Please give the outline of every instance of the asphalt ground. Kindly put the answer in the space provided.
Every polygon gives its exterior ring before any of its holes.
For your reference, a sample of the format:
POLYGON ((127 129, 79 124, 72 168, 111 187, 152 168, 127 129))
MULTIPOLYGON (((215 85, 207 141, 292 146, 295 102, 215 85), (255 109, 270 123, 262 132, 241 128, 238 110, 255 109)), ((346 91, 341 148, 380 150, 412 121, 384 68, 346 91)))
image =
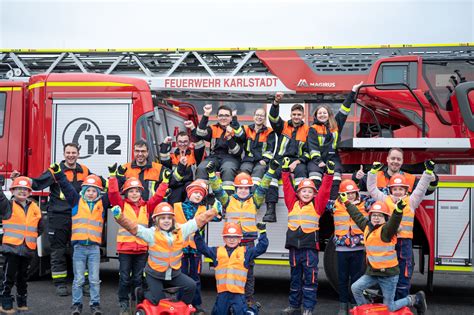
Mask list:
MULTIPOLYGON (((436 274, 434 280, 434 293, 427 293, 428 307, 427 314, 454 315, 467 314, 474 315, 474 274, 466 275, 456 274, 436 274)), ((256 299, 263 305, 260 314, 280 314, 280 310, 286 307, 288 302, 289 280, 289 267, 279 266, 255 266, 256 278, 256 299)), ((29 282, 28 293, 28 304, 30 308, 29 314, 53 315, 60 314, 70 314, 71 296, 58 298, 55 294, 55 289, 48 277, 38 280, 29 282)), ((119 307, 117 301, 118 275, 118 261, 114 260, 101 265, 101 304, 105 314, 119 314, 119 307)), ((320 266, 318 294, 318 304, 315 310, 315 314, 336 314, 339 306, 337 293, 333 290, 326 278, 320 261, 320 266)), ((213 272, 206 262, 203 266, 202 284, 203 306, 209 314, 215 301, 216 292, 213 272)), ((425 288, 426 276, 416 273, 412 282, 412 293, 425 288)), ((87 296, 84 300, 85 306, 83 314, 90 314, 87 296)))

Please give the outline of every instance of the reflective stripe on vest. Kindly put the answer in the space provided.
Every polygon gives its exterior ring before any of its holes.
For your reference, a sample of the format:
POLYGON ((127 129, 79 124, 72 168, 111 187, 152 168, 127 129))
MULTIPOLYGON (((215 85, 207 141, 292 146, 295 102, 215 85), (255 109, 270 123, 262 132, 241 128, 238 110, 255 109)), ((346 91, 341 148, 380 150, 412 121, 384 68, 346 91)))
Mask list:
POLYGON ((4 232, 3 237, 3 244, 6 244, 18 246, 25 242, 28 248, 34 250, 36 249, 37 245, 38 230, 37 229, 39 221, 41 218, 41 212, 36 203, 32 202, 29 204, 26 213, 22 206, 13 201, 12 202, 12 216, 7 220, 3 220, 3 228, 4 232))
POLYGON ((176 270, 180 269, 181 267, 182 250, 184 243, 182 231, 181 229, 177 229, 172 232, 172 241, 170 242, 167 237, 163 234, 161 230, 156 230, 154 237, 154 246, 149 247, 149 251, 148 264, 152 269, 158 272, 165 272, 169 268, 176 270))
POLYGON ((395 248, 397 241, 396 236, 393 236, 390 242, 388 243, 382 241, 381 236, 382 226, 376 229, 369 234, 369 227, 367 226, 364 232, 364 237, 366 252, 367 259, 371 267, 378 270, 383 269, 394 267, 398 265, 397 254, 395 248))
MULTIPOLYGON (((379 171, 377 174, 377 186, 379 189, 387 187, 389 183, 389 178, 386 177, 384 171, 379 171)), ((414 175, 408 173, 402 172, 399 173, 403 175, 404 175, 406 180, 407 180, 409 187, 409 188, 408 192, 412 192, 416 178, 414 175)))
MULTIPOLYGON (((361 235, 364 233, 351 218, 348 213, 344 204, 341 203, 337 200, 335 203, 334 220, 335 228, 335 232, 336 236, 344 236, 348 234, 350 229, 352 235, 361 235)), ((363 201, 356 205, 356 206, 361 213, 366 217, 368 215, 365 209, 365 204, 363 201)))
MULTIPOLYGON (((182 208, 182 203, 175 203, 174 206, 175 219, 177 223, 182 224, 180 225, 184 224, 189 220, 186 220, 183 209, 182 208)), ((196 249, 196 245, 194 241, 194 233, 193 233, 186 239, 184 243, 184 247, 188 247, 189 246, 193 248, 194 249, 196 249)), ((200 214, 205 212, 206 211, 206 207, 204 205, 200 205, 195 213, 193 218, 200 214)))
POLYGON ((103 207, 102 200, 98 200, 94 205, 92 212, 89 208, 87 202, 80 198, 79 202, 77 206, 77 212, 72 218, 72 232, 71 241, 85 241, 89 240, 98 244, 101 244, 102 240, 103 220, 103 207))
POLYGON ((248 233, 253 232, 257 232, 256 221, 256 217, 257 209, 254 202, 252 197, 242 202, 238 200, 234 197, 230 197, 225 216, 226 222, 233 222, 241 225, 243 231, 248 233))
POLYGON ((314 124, 312 127, 316 132, 318 140, 318 143, 320 147, 327 146, 330 144, 330 148, 331 148, 330 152, 334 152, 337 146, 337 142, 339 137, 339 133, 337 128, 334 128, 329 131, 331 133, 332 137, 332 142, 330 143, 325 143, 327 132, 328 131, 325 125, 314 124))
MULTIPOLYGON (((195 156, 194 153, 194 149, 187 149, 187 151, 185 151, 190 153, 188 154, 186 154, 187 160, 187 166, 192 166, 196 164, 195 156)), ((170 155, 172 164, 173 166, 177 166, 179 163, 181 156, 180 154, 175 153, 171 153, 170 155)))
POLYGON ((292 211, 288 215, 288 228, 293 231, 296 231, 300 226, 304 233, 311 233, 319 230, 319 220, 320 216, 316 211, 312 202, 303 206, 301 209, 299 202, 295 202, 292 211))
MULTIPOLYGON (((407 204, 403 211, 403 215, 397 235, 398 238, 406 238, 413 239, 413 233, 414 221, 415 213, 411 209, 409 202, 409 195, 404 198, 405 203, 407 204)), ((395 210, 396 205, 390 196, 385 198, 385 204, 389 207, 391 214, 395 210)))
POLYGON ((244 246, 239 246, 235 248, 229 257, 226 249, 223 245, 217 248, 217 258, 218 264, 215 270, 217 293, 228 292, 240 294, 244 294, 248 270, 244 267, 246 247, 244 246))
MULTIPOLYGON (((148 215, 146 205, 140 206, 138 217, 135 211, 129 203, 125 201, 122 214, 129 220, 138 224, 144 227, 148 227, 148 215)), ((140 245, 147 246, 147 243, 143 240, 133 235, 126 230, 120 226, 117 235, 116 239, 118 243, 136 243, 140 245)))
POLYGON ((289 145, 291 139, 296 140, 298 144, 298 156, 302 156, 302 150, 304 145, 307 140, 309 128, 306 124, 299 126, 296 132, 296 137, 293 139, 293 133, 295 128, 289 125, 288 122, 284 122, 284 126, 281 133, 280 142, 278 149, 278 155, 285 156, 287 149, 288 143, 289 145))

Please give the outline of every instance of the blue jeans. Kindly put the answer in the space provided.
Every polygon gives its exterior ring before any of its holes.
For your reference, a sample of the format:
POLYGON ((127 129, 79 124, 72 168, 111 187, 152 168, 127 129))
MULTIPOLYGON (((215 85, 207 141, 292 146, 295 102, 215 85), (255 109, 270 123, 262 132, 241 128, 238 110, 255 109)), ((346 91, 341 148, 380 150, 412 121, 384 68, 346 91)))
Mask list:
POLYGON ((366 299, 363 294, 363 290, 364 290, 378 284, 382 290, 383 298, 383 304, 387 305, 390 311, 393 312, 398 310, 405 306, 410 306, 410 299, 407 297, 394 301, 396 288, 398 280, 399 275, 389 276, 374 276, 364 275, 356 281, 351 287, 353 295, 358 305, 368 304, 369 303, 366 299))
POLYGON ((363 268, 365 256, 364 254, 364 250, 357 250, 355 251, 337 251, 338 280, 339 296, 339 301, 342 303, 349 303, 351 299, 349 291, 349 287, 356 281, 364 274, 364 268, 363 268))
POLYGON ((408 296, 410 291, 411 284, 410 284, 413 272, 414 267, 413 260, 412 239, 406 238, 398 238, 397 241, 396 248, 400 271, 395 297, 396 299, 400 299, 408 296))
POLYGON ((300 308, 302 303, 305 310, 313 310, 317 302, 317 292, 318 260, 318 251, 314 249, 300 249, 290 248, 290 253, 289 257, 291 269, 289 304, 295 308, 300 308))
POLYGON ((217 294, 217 298, 215 303, 211 314, 213 315, 230 314, 230 310, 232 309, 232 314, 237 315, 258 315, 258 310, 256 306, 248 307, 245 299, 245 295, 236 293, 226 292, 222 292, 217 294))
POLYGON ((136 300, 134 291, 136 287, 142 287, 143 271, 147 261, 147 253, 137 254, 125 254, 119 253, 119 285, 118 294, 119 302, 129 304, 129 296, 131 293, 132 300, 136 300))
POLYGON ((100 249, 98 245, 82 245, 76 244, 74 245, 73 262, 73 267, 74 277, 72 289, 72 300, 73 304, 82 304, 82 299, 83 293, 82 289, 85 279, 84 272, 85 274, 86 268, 89 272, 88 276, 90 287, 90 305, 96 304, 100 304, 100 280, 99 276, 100 262, 100 249))

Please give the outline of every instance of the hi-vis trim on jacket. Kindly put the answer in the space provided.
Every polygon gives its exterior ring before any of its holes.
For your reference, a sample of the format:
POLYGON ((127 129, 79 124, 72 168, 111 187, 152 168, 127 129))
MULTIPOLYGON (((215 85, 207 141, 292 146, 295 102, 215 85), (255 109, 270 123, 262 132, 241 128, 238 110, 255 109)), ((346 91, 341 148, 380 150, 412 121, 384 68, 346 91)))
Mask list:
POLYGON ((244 295, 248 269, 244 267, 246 246, 239 246, 232 252, 229 258, 228 253, 224 246, 217 247, 217 258, 218 264, 215 270, 217 293, 228 292, 240 294, 244 295))
POLYGON ((385 269, 397 266, 398 265, 397 254, 395 248, 397 241, 395 234, 389 243, 383 242, 381 236, 382 226, 376 229, 369 233, 369 227, 367 226, 364 232, 364 239, 367 259, 370 265, 374 269, 385 269))
POLYGON ((81 169, 82 167, 82 172, 75 172, 75 170, 66 168, 64 171, 64 173, 70 183, 74 181, 74 176, 76 176, 76 181, 79 182, 83 182, 85 178, 89 175, 90 175, 90 171, 89 170, 85 165, 81 164, 80 165, 81 169))
POLYGON ((231 196, 226 211, 225 217, 227 222, 240 223, 243 231, 248 233, 253 232, 257 232, 256 221, 256 217, 257 209, 252 197, 242 202, 231 196))
MULTIPOLYGON (((148 189, 150 192, 150 198, 156 190, 156 184, 160 179, 161 172, 162 168, 162 164, 154 162, 152 162, 152 167, 144 169, 142 184, 144 185, 148 185, 148 189)), ((123 167, 127 169, 124 175, 127 178, 134 177, 140 179, 140 174, 142 170, 140 167, 133 168, 131 162, 130 162, 123 165, 123 167)))
MULTIPOLYGON (((218 139, 220 139, 225 132, 220 126, 215 124, 210 126, 212 132, 210 144, 210 149, 212 155, 214 152, 214 148, 218 139)), ((228 153, 231 154, 236 154, 240 151, 240 146, 237 144, 234 149, 228 148, 228 153)), ((206 134, 207 136, 207 132, 206 130, 206 134)))
POLYGON ((261 146, 261 150, 262 156, 272 160, 273 156, 273 152, 268 150, 268 145, 267 143, 269 135, 273 132, 273 128, 267 128, 258 134, 258 140, 257 144, 253 144, 257 141, 257 130, 253 129, 246 125, 244 125, 243 128, 246 135, 247 141, 245 149, 246 153, 249 157, 254 157, 253 149, 257 149, 261 146))
MULTIPOLYGON (((409 203, 409 195, 402 199, 406 202, 406 206, 403 211, 403 215, 397 235, 398 238, 406 238, 413 239, 413 234, 414 220, 415 214, 412 210, 409 203)), ((396 206, 391 197, 387 196, 385 199, 385 203, 388 207, 392 214, 396 206)))
POLYGON ((285 152, 287 151, 287 147, 291 139, 296 140, 298 147, 298 157, 303 157, 303 148, 308 136, 309 128, 306 124, 304 124, 298 127, 295 134, 295 127, 290 126, 288 122, 284 122, 284 126, 281 135, 281 140, 280 145, 277 152, 281 156, 285 156, 285 152))
POLYGON ((181 268, 182 251, 184 243, 183 237, 181 229, 177 229, 172 233, 173 237, 171 245, 168 240, 163 234, 160 229, 155 231, 154 241, 154 245, 149 248, 148 265, 154 270, 158 272, 166 272, 167 269, 170 268, 177 270, 181 268))
MULTIPOLYGON (((361 235, 364 233, 350 217, 347 211, 345 206, 337 200, 335 203, 334 219, 335 229, 335 236, 343 236, 347 234, 351 228, 351 235, 361 235)), ((361 213, 366 217, 368 215, 365 209, 365 204, 363 201, 356 205, 356 206, 361 213)))
POLYGON ((41 212, 38 206, 33 202, 30 203, 26 214, 23 208, 15 202, 12 202, 12 216, 7 220, 3 220, 3 228, 4 232, 3 239, 3 244, 6 244, 18 246, 25 242, 28 248, 34 250, 36 249, 37 245, 38 230, 37 230, 39 221, 41 218, 41 212))
POLYGON ((104 211, 101 199, 96 202, 92 211, 89 208, 86 201, 80 198, 78 206, 77 205, 78 210, 76 214, 72 217, 72 234, 71 241, 85 241, 89 240, 98 244, 101 244, 102 239, 103 219, 103 211, 104 211))
MULTIPOLYGON (((193 149, 187 149, 186 152, 187 162, 187 166, 192 166, 196 164, 196 161, 193 149)), ((180 154, 176 153, 171 153, 170 155, 172 164, 173 166, 177 166, 179 163, 181 156, 180 154)))
POLYGON ((319 230, 319 220, 320 216, 316 211, 312 202, 303 206, 301 209, 299 202, 295 202, 292 211, 288 215, 288 228, 293 231, 296 231, 300 226, 304 233, 312 233, 319 230))
MULTIPOLYGON (((385 188, 389 185, 389 178, 386 177, 384 171, 379 171, 377 174, 377 185, 378 189, 385 188)), ((412 192, 415 182, 416 178, 414 175, 407 173, 403 173, 407 182, 409 186, 408 192, 412 192)))
MULTIPOLYGON (((138 216, 132 207, 129 203, 125 202, 124 204, 124 208, 122 213, 124 217, 144 227, 148 227, 148 216, 147 209, 145 205, 141 206, 139 212, 138 216)), ((124 243, 128 242, 146 246, 146 242, 130 233, 122 227, 119 228, 117 235, 117 243, 124 243)))
MULTIPOLYGON (((334 128, 330 130, 330 132, 332 136, 332 142, 329 146, 329 143, 325 144, 325 139, 327 134, 327 130, 325 125, 314 124, 311 128, 312 128, 316 131, 319 147, 320 148, 324 147, 326 146, 330 148, 329 153, 334 153, 337 147, 337 143, 339 138, 339 133, 337 128, 334 128)), ((321 155, 321 151, 312 149, 314 150, 311 150, 310 154, 311 160, 315 157, 320 157, 321 155)))
MULTIPOLYGON (((182 207, 182 203, 175 203, 174 206, 175 219, 177 223, 181 224, 185 224, 188 220, 187 221, 182 207)), ((184 247, 190 246, 194 249, 196 249, 196 245, 194 241, 194 234, 193 232, 184 242, 184 247)), ((206 211, 206 207, 204 205, 200 205, 197 210, 194 216, 195 217, 200 214, 205 212, 206 211)))

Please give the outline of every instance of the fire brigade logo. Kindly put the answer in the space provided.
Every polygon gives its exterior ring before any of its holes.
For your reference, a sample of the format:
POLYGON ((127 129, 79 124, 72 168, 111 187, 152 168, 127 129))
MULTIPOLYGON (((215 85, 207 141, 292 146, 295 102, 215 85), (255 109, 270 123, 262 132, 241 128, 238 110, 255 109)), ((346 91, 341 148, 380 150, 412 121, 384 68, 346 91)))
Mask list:
POLYGON ((354 189, 353 185, 349 185, 348 184, 347 189, 350 190, 354 189))
POLYGON ((402 180, 400 178, 396 178, 395 180, 394 178, 394 183, 398 184, 402 183, 402 180))
POLYGON ((373 206, 373 209, 376 210, 380 210, 381 208, 382 207, 378 204, 377 204, 373 206))
POLYGON ((297 84, 297 87, 306 88, 310 87, 315 88, 334 88, 336 87, 336 83, 334 82, 309 82, 305 79, 300 79, 297 84))
POLYGON ((306 181, 302 184, 305 186, 309 186, 311 182, 310 181, 306 181))
POLYGON ((229 228, 228 231, 230 233, 236 233, 236 229, 234 228, 229 228))
POLYGON ((86 159, 95 154, 102 155, 121 155, 121 150, 117 148, 121 145, 121 139, 119 135, 106 135, 102 134, 98 124, 89 118, 81 117, 73 120, 67 124, 62 133, 62 142, 63 146, 67 143, 77 143, 82 149, 80 159, 86 159))
POLYGON ((27 181, 23 180, 22 180, 18 182, 20 186, 27 186, 28 185, 27 181))
POLYGON ((139 183, 138 181, 132 181, 131 184, 132 186, 136 186, 140 184, 139 183))
POLYGON ((88 178, 87 181, 88 184, 94 184, 95 182, 96 181, 92 178, 88 178))
POLYGON ((244 179, 240 182, 245 185, 246 184, 248 184, 248 180, 244 179))

